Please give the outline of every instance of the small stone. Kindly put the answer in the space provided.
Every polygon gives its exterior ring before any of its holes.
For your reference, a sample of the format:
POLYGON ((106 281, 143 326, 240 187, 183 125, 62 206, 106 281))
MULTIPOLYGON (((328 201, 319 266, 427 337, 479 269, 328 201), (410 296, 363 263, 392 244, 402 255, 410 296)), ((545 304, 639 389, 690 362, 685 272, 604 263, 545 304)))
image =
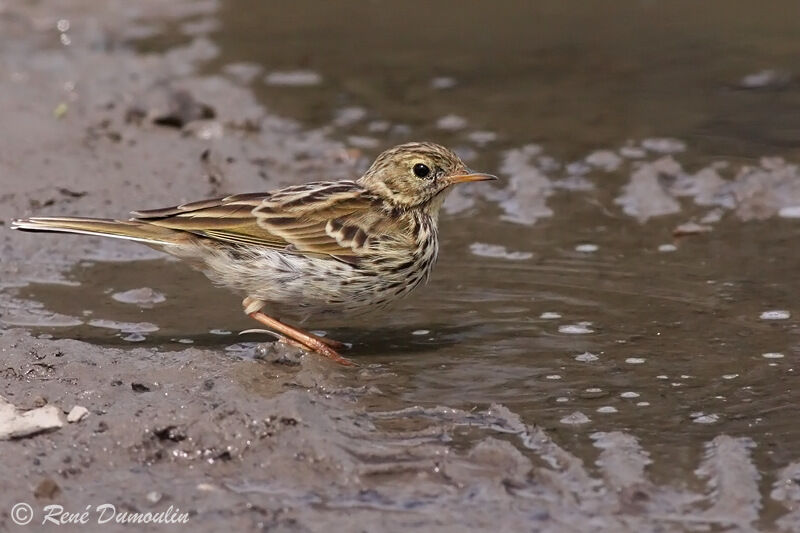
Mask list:
POLYGON ((659 245, 658 250, 659 252, 666 253, 673 252, 677 250, 676 246, 672 244, 661 244, 663 245, 659 245))
POLYGON ((147 493, 146 498, 147 501, 152 504, 156 504, 160 502, 163 498, 163 494, 157 491, 151 491, 147 493))
POLYGON ((629 364, 641 364, 645 363, 646 359, 644 358, 640 358, 633 357, 625 359, 627 360, 624 361, 629 364))
POLYGON ((631 391, 626 391, 628 392, 621 392, 620 397, 628 399, 633 398, 637 398, 641 395, 639 393, 631 391))
POLYGON ((615 407, 611 406, 602 406, 598 408, 597 408, 596 412, 606 414, 610 414, 618 412, 618 411, 615 407))
POLYGON ((600 357, 596 355, 589 352, 585 352, 576 356, 573 358, 577 361, 582 362, 590 362, 597 361, 600 357))
POLYGON ((86 407, 75 405, 69 412, 67 416, 67 421, 70 423, 76 423, 80 421, 84 418, 89 414, 89 410, 86 407))
POLYGON ((542 312, 539 318, 548 320, 561 318, 563 316, 559 313, 553 312, 542 312))
POLYGON ((779 359, 784 358, 784 354, 782 353, 773 352, 769 352, 767 353, 763 353, 762 356, 763 358, 772 359, 779 359))

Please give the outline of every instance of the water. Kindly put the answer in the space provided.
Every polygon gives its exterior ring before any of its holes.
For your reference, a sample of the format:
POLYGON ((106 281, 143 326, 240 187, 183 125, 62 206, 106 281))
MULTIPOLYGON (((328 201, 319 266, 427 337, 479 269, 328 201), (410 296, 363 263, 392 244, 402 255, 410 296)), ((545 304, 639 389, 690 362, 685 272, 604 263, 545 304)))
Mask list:
MULTIPOLYGON (((385 315, 343 323, 308 324, 354 346, 346 355, 374 370, 381 395, 359 400, 369 409, 446 406, 467 411, 500 402, 528 423, 543 427, 560 445, 590 463, 597 453, 592 433, 622 431, 638 438, 653 460, 652 476, 662 482, 691 484, 705 443, 722 434, 753 439, 755 462, 761 471, 774 471, 797 459, 800 431, 790 412, 800 401, 796 295, 800 292, 797 220, 776 216, 800 204, 792 169, 782 162, 760 161, 765 155, 800 161, 800 85, 797 80, 797 3, 776 2, 768 9, 749 2, 627 1, 600 4, 483 2, 392 3, 351 0, 333 3, 222 2, 219 29, 210 34, 222 54, 208 66, 209 72, 231 71, 230 63, 251 62, 263 68, 249 83, 270 109, 337 138, 367 159, 383 148, 408 139, 430 138, 457 148, 475 169, 501 174, 498 186, 472 185, 453 195, 442 221, 443 249, 432 282, 385 315), (674 238, 673 231, 688 221, 710 230, 674 238), (722 184, 700 178, 718 167, 722 184), (598 150, 612 151, 616 158, 587 156, 598 150), (645 168, 640 186, 630 177, 645 168)), ((103 344, 128 345, 134 332, 136 344, 182 350, 182 339, 221 349, 250 338, 217 334, 254 327, 241 315, 238 298, 210 287, 203 277, 172 261, 149 261, 131 265, 85 264, 73 272, 75 285, 35 285, 19 295, 45 304, 48 310, 79 319, 85 324, 38 331, 103 344), (113 294, 145 286, 166 297, 146 308, 114 299, 113 294), (156 324, 157 331, 91 327, 90 319, 156 324)), ((180 34, 148 40, 143 46, 156 48, 182 39, 180 34)), ((361 385, 355 373, 349 385, 361 385)))

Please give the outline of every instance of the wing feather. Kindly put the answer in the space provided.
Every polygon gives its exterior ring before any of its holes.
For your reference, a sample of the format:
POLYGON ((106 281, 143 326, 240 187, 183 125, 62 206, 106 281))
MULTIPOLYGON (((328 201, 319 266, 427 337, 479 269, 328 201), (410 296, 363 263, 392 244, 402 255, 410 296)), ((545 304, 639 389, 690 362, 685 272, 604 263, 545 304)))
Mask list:
POLYGON ((386 230, 381 214, 373 208, 376 199, 353 181, 319 182, 290 187, 268 193, 248 193, 190 203, 168 208, 135 212, 135 220, 166 228, 185 231, 207 238, 227 243, 253 245, 286 250, 294 253, 330 255, 350 261, 369 252, 370 238, 386 230))

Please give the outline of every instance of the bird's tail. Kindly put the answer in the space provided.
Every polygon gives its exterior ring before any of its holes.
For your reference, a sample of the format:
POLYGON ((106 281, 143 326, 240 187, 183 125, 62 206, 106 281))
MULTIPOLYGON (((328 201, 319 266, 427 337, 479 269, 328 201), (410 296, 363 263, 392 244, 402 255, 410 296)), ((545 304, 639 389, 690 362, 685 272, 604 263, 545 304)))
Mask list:
POLYGON ((147 223, 134 220, 128 221, 74 217, 33 217, 26 219, 16 219, 11 222, 11 229, 35 232, 54 232, 95 235, 131 240, 151 245, 160 246, 181 244, 181 237, 185 237, 182 232, 156 226, 147 223))

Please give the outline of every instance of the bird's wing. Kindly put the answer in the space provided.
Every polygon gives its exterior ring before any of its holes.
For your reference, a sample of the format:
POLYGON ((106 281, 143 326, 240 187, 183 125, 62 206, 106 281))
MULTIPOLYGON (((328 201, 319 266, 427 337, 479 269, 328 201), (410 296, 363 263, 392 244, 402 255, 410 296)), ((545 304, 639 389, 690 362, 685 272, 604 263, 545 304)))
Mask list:
POLYGON ((374 209, 375 198, 353 181, 334 182, 319 182, 291 187, 267 193, 242 194, 186 204, 170 208, 135 212, 135 220, 175 230, 184 231, 215 240, 235 244, 262 246, 305 254, 323 254, 354 262, 369 251, 370 238, 383 231, 379 210, 374 209))

